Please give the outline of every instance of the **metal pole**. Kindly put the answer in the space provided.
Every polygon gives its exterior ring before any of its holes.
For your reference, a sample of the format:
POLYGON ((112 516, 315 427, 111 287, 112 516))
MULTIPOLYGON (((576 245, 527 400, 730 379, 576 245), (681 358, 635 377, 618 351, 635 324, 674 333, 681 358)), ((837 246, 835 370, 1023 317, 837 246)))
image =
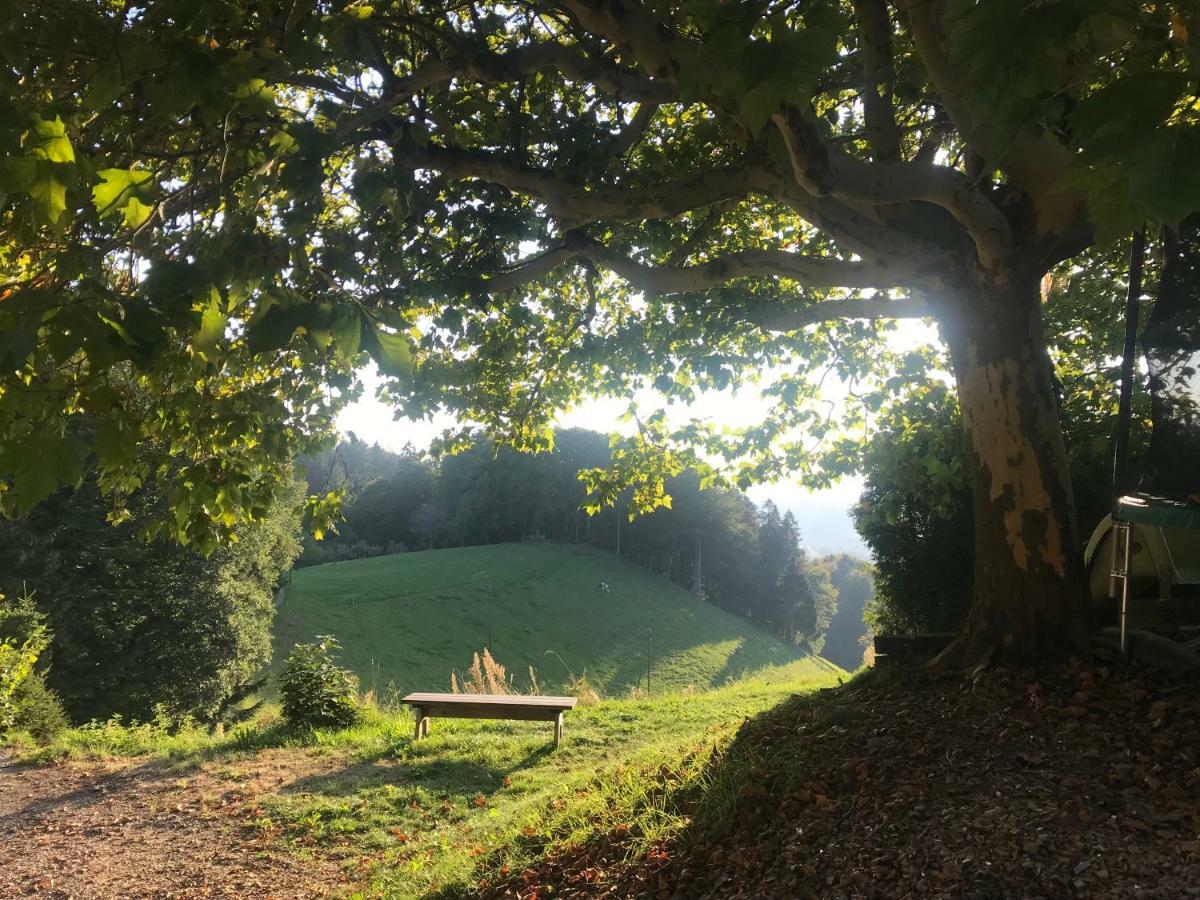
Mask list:
POLYGON ((1113 516, 1115 521, 1118 515, 1118 501, 1129 489, 1128 479, 1129 449, 1134 362, 1145 249, 1145 231, 1139 230, 1133 234, 1130 254, 1128 287, 1125 310, 1125 332, 1122 362, 1118 420, 1115 441, 1113 472, 1113 516))
POLYGON ((647 628, 647 640, 646 669, 647 691, 647 698, 651 693, 651 640, 652 630, 647 628))
POLYGON ((1127 622, 1132 563, 1131 557, 1133 526, 1129 523, 1123 523, 1123 567, 1122 590, 1120 618, 1120 651, 1123 658, 1128 658, 1128 643, 1127 622))
POLYGON ((1128 658, 1128 635, 1127 622, 1132 562, 1131 557, 1133 525, 1120 520, 1120 499, 1129 489, 1129 449, 1132 413, 1132 398, 1134 367, 1145 250, 1145 232, 1140 229, 1132 235, 1130 254, 1128 286, 1125 309, 1125 330, 1122 360, 1118 418, 1114 445, 1112 515, 1114 564, 1110 576, 1110 594, 1114 594, 1117 578, 1121 583, 1119 637, 1121 657, 1128 658))

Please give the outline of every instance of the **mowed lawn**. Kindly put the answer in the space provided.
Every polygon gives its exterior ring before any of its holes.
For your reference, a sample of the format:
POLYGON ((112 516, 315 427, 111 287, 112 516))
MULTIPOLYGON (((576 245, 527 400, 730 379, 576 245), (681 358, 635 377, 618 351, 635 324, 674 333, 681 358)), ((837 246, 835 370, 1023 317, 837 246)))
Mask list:
POLYGON ((358 674, 364 687, 383 695, 390 691, 449 690, 451 670, 465 671, 474 653, 487 645, 524 690, 533 665, 543 690, 560 690, 573 674, 583 674, 604 696, 624 696, 634 687, 652 694, 717 687, 751 675, 783 682, 841 672, 834 665, 781 641, 744 620, 697 599, 668 580, 600 551, 554 544, 522 543, 398 554, 297 570, 281 597, 276 625, 276 667, 294 643, 331 633, 342 643, 342 662, 358 674))

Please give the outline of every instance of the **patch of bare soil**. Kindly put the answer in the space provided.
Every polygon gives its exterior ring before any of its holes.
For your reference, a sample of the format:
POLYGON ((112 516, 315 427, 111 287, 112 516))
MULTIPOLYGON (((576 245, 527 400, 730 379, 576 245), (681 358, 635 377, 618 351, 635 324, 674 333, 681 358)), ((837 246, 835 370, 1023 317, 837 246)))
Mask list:
POLYGON ((636 835, 620 829, 544 858, 538 866, 510 876, 503 885, 481 885, 493 898, 836 898, 901 897, 974 898, 1180 898, 1200 896, 1200 682, 1137 672, 1078 666, 1040 673, 993 671, 967 683, 878 677, 829 693, 819 703, 797 698, 747 724, 718 766, 741 770, 732 816, 713 816, 710 796, 690 798, 696 821, 681 836, 634 853, 636 835), (706 810, 723 828, 703 829, 706 810))
POLYGON ((0 760, 0 898, 29 897, 82 900, 121 898, 304 898, 338 896, 348 892, 350 884, 335 860, 303 857, 284 848, 270 832, 253 826, 264 814, 257 806, 264 796, 286 790, 289 784, 329 771, 341 762, 298 751, 264 751, 249 759, 208 763, 184 772, 159 761, 132 760, 58 764, 46 767, 6 766, 0 760))

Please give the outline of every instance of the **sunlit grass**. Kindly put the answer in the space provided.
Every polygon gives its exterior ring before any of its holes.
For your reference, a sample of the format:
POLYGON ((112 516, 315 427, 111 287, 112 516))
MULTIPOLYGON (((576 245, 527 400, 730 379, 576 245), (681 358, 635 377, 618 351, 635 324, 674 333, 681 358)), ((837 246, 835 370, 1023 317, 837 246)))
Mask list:
POLYGON ((572 676, 586 672, 588 679, 605 697, 625 696, 631 688, 655 694, 691 688, 703 690, 783 667, 786 677, 806 677, 836 670, 831 665, 692 595, 671 582, 626 561, 593 549, 553 544, 524 543, 400 554, 297 570, 280 603, 276 624, 275 658, 278 665, 294 643, 333 633, 342 643, 342 662, 358 674, 364 686, 384 696, 393 684, 396 692, 448 690, 451 671, 466 669, 474 653, 486 645, 522 687, 532 665, 545 691, 560 691, 572 676))
POLYGON ((625 825, 645 841, 668 836, 686 824, 688 811, 679 804, 708 778, 706 764, 747 719, 796 693, 806 694, 839 681, 835 674, 786 679, 778 670, 772 678, 752 678, 711 692, 676 692, 647 699, 611 700, 568 713, 563 747, 552 750, 550 723, 434 720, 430 737, 414 743, 408 711, 368 708, 360 725, 339 731, 305 731, 286 728, 270 710, 255 721, 216 736, 194 727, 171 733, 161 726, 98 725, 69 731, 35 755, 41 759, 141 754, 170 759, 175 765, 233 767, 262 749, 294 747, 298 754, 320 754, 322 766, 257 801, 263 812, 255 826, 305 853, 335 853, 366 886, 362 896, 417 897, 438 893, 456 897, 484 877, 520 870, 549 846, 580 841, 625 825))

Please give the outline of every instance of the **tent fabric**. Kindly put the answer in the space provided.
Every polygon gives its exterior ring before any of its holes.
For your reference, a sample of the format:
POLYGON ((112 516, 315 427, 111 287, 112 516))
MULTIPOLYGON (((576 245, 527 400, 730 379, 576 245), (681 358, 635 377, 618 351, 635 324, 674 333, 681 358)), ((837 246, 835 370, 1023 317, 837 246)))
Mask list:
MULTIPOLYGON (((1170 598, 1178 589, 1193 589, 1200 584, 1200 529, 1135 523, 1130 572, 1132 596, 1170 598)), ((1112 519, 1107 515, 1095 528, 1085 550, 1084 558, 1088 573, 1091 596, 1098 601, 1109 596, 1109 575, 1112 559, 1112 519)))
POLYGON ((1200 528, 1200 504, 1143 494, 1136 494, 1121 497, 1118 502, 1119 515, 1122 520, 1133 523, 1173 528, 1200 528))

